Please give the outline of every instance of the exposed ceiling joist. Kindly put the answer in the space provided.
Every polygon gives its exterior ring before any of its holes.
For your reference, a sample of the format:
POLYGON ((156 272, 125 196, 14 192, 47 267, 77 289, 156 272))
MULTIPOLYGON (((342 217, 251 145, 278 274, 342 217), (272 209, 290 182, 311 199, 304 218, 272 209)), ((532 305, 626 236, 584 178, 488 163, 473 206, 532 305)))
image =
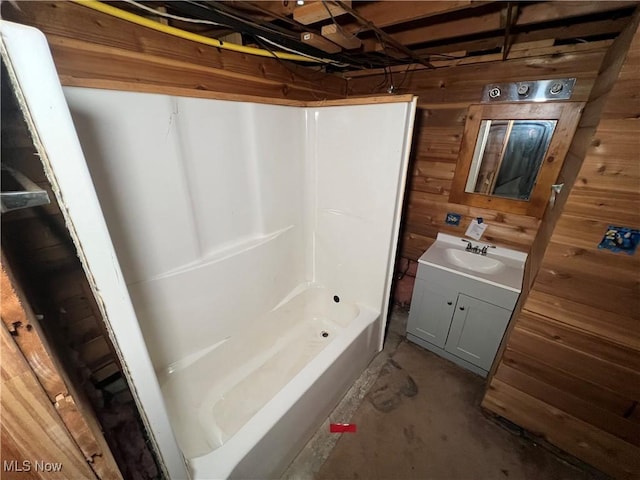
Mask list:
POLYGON ((567 19, 581 16, 607 12, 626 8, 635 7, 640 4, 636 1, 623 1, 598 0, 594 1, 562 1, 546 2, 529 5, 522 5, 521 12, 518 17, 516 25, 521 26, 555 20, 567 19))
POLYGON ((322 36, 326 38, 348 50, 359 48, 362 44, 362 41, 357 37, 351 33, 343 31, 337 24, 331 23, 333 24, 326 25, 322 27, 321 32, 322 36))
POLYGON ((303 32, 300 37, 302 42, 325 52, 330 53, 337 53, 341 51, 341 47, 325 38, 324 36, 316 34, 312 32, 303 32))
POLYGON ((362 25, 370 29, 375 31, 378 36, 392 47, 405 54, 410 58, 424 65, 429 68, 432 68, 431 64, 427 60, 416 55, 406 46, 392 38, 379 28, 350 7, 346 3, 341 1, 335 2, 344 9, 362 25))
MULTIPOLYGON (((481 1, 463 0, 453 1, 387 1, 367 3, 361 6, 355 6, 358 13, 371 22, 380 28, 384 28, 411 21, 419 20, 433 16, 452 12, 471 7, 483 5, 490 2, 481 1)), ((348 31, 355 31, 361 29, 360 25, 356 23, 352 23, 342 26, 348 31)))
MULTIPOLYGON (((296 7, 293 13, 294 20, 304 25, 308 25, 322 21, 332 17, 337 17, 347 13, 343 8, 331 2, 315 1, 305 3, 304 5, 296 7)), ((344 3, 350 7, 352 2, 349 0, 344 3)))
MULTIPOLYGON (((401 31, 390 36, 404 45, 413 45, 438 41, 457 36, 463 36, 485 33, 503 29, 505 25, 504 20, 506 16, 506 2, 502 4, 502 10, 487 13, 477 16, 467 16, 458 19, 434 23, 401 31)), ((534 24, 567 19, 588 15, 593 15, 622 9, 628 7, 637 6, 639 2, 625 1, 598 1, 588 2, 582 1, 580 2, 547 2, 519 5, 519 14, 512 27, 526 27, 534 24), (564 4, 574 4, 573 7, 564 4)), ((384 48, 380 45, 375 45, 372 50, 380 51, 384 48)))
MULTIPOLYGON (((628 23, 628 18, 620 18, 618 19, 608 19, 600 21, 573 25, 569 27, 554 27, 527 32, 513 33, 511 39, 513 49, 519 44, 551 39, 555 41, 597 35, 615 34, 621 31, 628 23)), ((446 54, 460 50, 470 52, 496 49, 502 47, 504 40, 504 35, 498 35, 479 40, 456 42, 413 50, 418 55, 425 56, 437 54, 446 54)))
POLYGON ((186 2, 159 1, 137 4, 118 2, 122 7, 179 28, 217 38, 234 31, 243 34, 230 43, 246 43, 268 50, 283 50, 318 58, 329 59, 330 65, 321 67, 329 71, 353 72, 363 70, 368 71, 396 66, 405 71, 409 64, 442 67, 449 65, 479 62, 496 54, 504 59, 534 51, 539 47, 549 48, 611 40, 627 25, 635 8, 640 6, 640 1, 615 1, 581 0, 511 2, 494 0, 398 1, 369 1, 343 2, 339 0, 309 1, 300 7, 295 0, 265 1, 222 1, 199 0, 186 2), (214 22, 219 25, 202 25, 203 21, 214 22))

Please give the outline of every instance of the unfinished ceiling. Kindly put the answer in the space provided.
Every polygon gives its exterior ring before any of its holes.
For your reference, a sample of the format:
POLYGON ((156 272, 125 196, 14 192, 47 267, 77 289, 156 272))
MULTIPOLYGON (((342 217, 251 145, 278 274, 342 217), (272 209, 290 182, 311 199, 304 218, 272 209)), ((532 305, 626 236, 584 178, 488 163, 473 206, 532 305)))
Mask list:
POLYGON ((595 42, 607 42, 616 37, 629 21, 631 14, 640 3, 636 1, 589 1, 521 2, 453 0, 449 1, 251 1, 213 1, 137 2, 126 0, 112 5, 175 27, 231 43, 253 46, 267 50, 293 52, 309 57, 309 66, 314 66, 312 58, 325 60, 317 65, 329 72, 338 72, 347 77, 420 68, 436 68, 457 64, 509 58, 561 52, 595 42))

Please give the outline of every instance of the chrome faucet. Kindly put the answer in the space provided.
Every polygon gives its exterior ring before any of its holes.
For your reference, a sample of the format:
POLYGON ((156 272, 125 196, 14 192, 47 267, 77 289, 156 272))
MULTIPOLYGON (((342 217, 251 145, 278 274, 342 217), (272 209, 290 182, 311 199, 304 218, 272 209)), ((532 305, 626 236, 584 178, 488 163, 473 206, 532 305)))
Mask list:
POLYGON ((494 245, 485 245, 480 251, 480 255, 485 256, 487 255, 487 252, 489 248, 496 248, 496 246, 494 245))
POLYGON ((473 245, 471 241, 465 239, 461 239, 461 241, 468 243, 467 244, 465 251, 471 252, 474 253, 479 253, 480 251, 480 249, 476 246, 473 245))
POLYGON ((465 250, 466 251, 484 256, 486 256, 489 248, 496 248, 496 246, 494 245, 486 245, 482 247, 474 246, 471 241, 464 239, 460 240, 467 243, 465 250))

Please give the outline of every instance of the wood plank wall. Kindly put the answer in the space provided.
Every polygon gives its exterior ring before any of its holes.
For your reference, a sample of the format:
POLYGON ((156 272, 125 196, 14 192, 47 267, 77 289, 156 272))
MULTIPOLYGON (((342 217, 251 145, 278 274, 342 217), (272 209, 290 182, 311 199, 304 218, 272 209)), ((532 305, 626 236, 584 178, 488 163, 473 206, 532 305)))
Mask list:
MULTIPOLYGON (((468 106, 480 102, 482 89, 488 83, 552 78, 575 77, 577 81, 572 101, 584 101, 588 99, 609 43, 598 44, 578 50, 569 46, 564 54, 561 50, 547 51, 539 56, 483 63, 409 72, 406 79, 402 73, 394 75, 394 80, 402 89, 419 96, 418 109, 410 169, 409 182, 401 233, 399 272, 400 280, 396 282, 394 297, 396 303, 408 305, 411 298, 417 259, 433 243, 439 231, 462 237, 472 218, 482 217, 489 226, 483 238, 488 242, 528 252, 538 232, 541 220, 531 217, 449 203, 448 199, 459 152, 468 106), (463 214, 460 227, 453 227, 444 223, 447 212, 463 214)), ((358 77, 349 80, 348 95, 361 95, 374 93, 385 87, 383 75, 368 77, 358 77)))
POLYGON ((104 88, 139 89, 143 86, 169 87, 201 92, 207 91, 295 100, 320 100, 346 97, 346 81, 339 77, 309 70, 290 63, 286 65, 276 59, 229 51, 179 38, 130 23, 67 1, 40 2, 18 1, 1 3, 1 11, 3 19, 36 27, 44 32, 49 43, 63 85, 92 85, 104 88))
POLYGON ((572 146, 568 168, 564 171, 566 181, 577 179, 569 194, 564 194, 566 204, 547 218, 534 247, 541 266, 522 309, 504 342, 502 357, 497 361, 482 406, 503 416, 590 464, 618 478, 640 478, 640 257, 600 250, 597 246, 609 224, 640 228, 640 34, 637 19, 621 35, 608 52, 572 146))

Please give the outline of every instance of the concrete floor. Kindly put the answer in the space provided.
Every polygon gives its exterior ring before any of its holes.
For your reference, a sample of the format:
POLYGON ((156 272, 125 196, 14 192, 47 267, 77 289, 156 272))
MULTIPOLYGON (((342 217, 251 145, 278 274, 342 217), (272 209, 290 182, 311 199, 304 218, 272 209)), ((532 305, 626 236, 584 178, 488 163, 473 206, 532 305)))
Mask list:
POLYGON ((524 479, 539 480, 602 479, 608 478, 590 469, 574 467, 530 440, 509 431, 483 415, 479 406, 483 393, 485 380, 405 340, 407 312, 396 309, 392 313, 384 350, 377 356, 284 474, 282 480, 391 479, 524 479), (357 424, 357 434, 329 434, 329 422, 351 422, 357 424))

